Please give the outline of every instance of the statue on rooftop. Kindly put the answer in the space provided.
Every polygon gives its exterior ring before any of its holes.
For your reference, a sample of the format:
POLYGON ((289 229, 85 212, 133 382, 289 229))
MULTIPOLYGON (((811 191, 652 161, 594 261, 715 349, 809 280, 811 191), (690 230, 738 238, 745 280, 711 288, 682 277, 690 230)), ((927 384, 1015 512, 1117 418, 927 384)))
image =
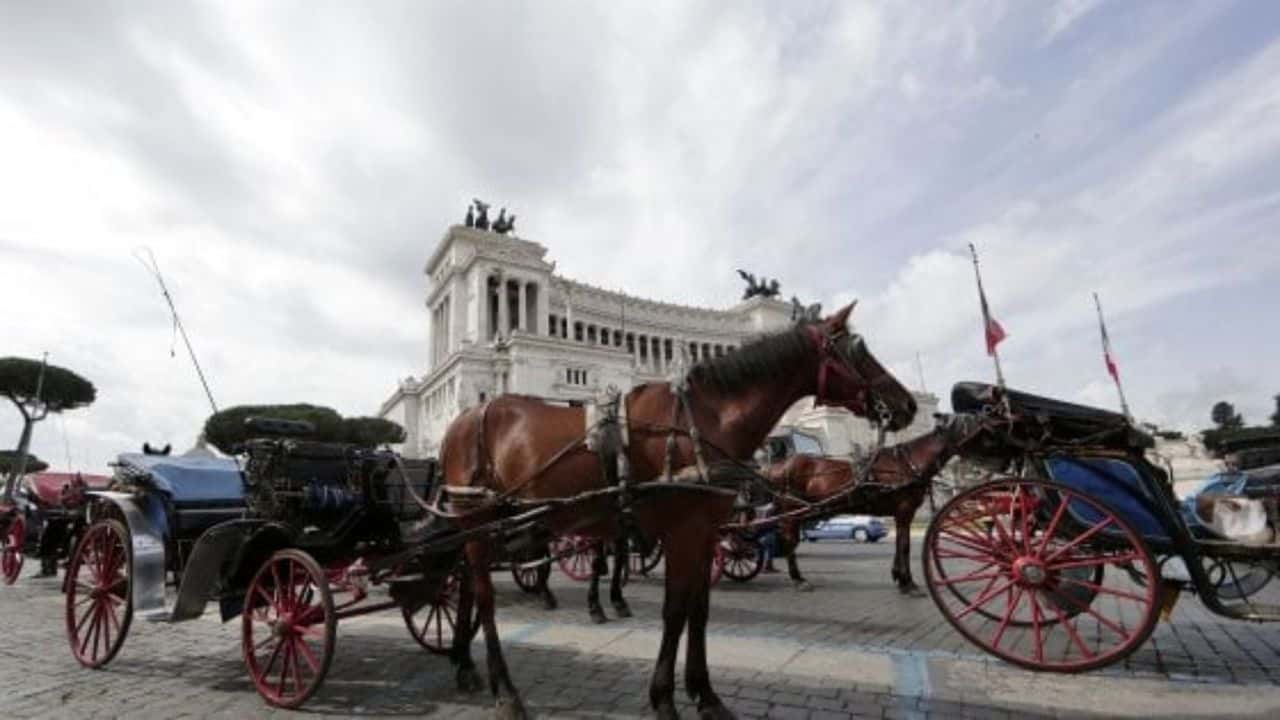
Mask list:
POLYGON ((794 322, 816 322, 822 319, 822 306, 820 302, 805 306, 794 294, 791 299, 791 320, 794 322))
POLYGON ((743 300, 749 299, 756 296, 768 298, 777 297, 780 293, 780 286, 779 281, 775 279, 770 281, 763 277, 757 280, 755 275, 739 268, 737 271, 740 276, 747 283, 747 287, 744 291, 743 300))
POLYGON ((514 221, 515 217, 514 213, 509 219, 506 215, 506 208, 501 208, 498 218, 494 222, 492 226, 493 232, 504 235, 510 233, 514 228, 514 221))
POLYGON ((481 230, 490 230, 490 222, 488 218, 488 212, 490 205, 474 198, 473 201, 476 213, 474 227, 481 230))

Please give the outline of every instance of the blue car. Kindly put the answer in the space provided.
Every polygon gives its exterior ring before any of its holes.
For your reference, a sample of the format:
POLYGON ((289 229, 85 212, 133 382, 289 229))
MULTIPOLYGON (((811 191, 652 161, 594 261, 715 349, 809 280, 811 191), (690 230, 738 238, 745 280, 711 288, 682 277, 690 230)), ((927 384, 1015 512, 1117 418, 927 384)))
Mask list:
POLYGON ((862 542, 877 542, 888 534, 884 525, 878 518, 862 515, 841 515, 817 523, 803 529, 802 534, 805 540, 813 542, 822 539, 850 539, 862 542))
POLYGON ((1225 471, 1211 475, 1181 501, 1180 510, 1185 521, 1196 536, 1203 538, 1217 538, 1216 534, 1202 522, 1196 511, 1197 498, 1216 495, 1246 497, 1268 501, 1275 503, 1280 497, 1280 464, 1243 471, 1225 471))

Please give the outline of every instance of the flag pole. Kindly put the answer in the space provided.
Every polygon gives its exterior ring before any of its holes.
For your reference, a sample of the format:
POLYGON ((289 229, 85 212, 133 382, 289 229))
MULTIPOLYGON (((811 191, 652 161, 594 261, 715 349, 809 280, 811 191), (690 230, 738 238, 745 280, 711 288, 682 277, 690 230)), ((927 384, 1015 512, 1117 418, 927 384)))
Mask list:
MULTIPOLYGON (((988 332, 991 320, 980 273, 978 257, 975 246, 969 243, 980 299, 984 325, 984 335, 988 332)), ((1006 385, 996 344, 988 343, 989 353, 993 359, 998 385, 1002 390, 1006 389, 1006 385)))
POLYGON ((1102 344, 1104 352, 1104 358, 1107 366, 1108 372, 1112 377, 1118 393, 1122 411, 1125 417, 1132 423, 1133 419, 1124 393, 1117 366, 1113 356, 1098 293, 1094 291, 1093 295, 1099 323, 1102 344))

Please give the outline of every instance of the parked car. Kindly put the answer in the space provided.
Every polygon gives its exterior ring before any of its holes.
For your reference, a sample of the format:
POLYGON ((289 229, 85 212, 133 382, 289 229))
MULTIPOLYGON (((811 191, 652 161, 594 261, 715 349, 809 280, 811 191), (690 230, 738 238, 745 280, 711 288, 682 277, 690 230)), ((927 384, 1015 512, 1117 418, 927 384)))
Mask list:
POLYGON ((862 515, 843 515, 824 520, 802 530, 804 539, 812 542, 821 539, 851 539, 861 542, 876 542, 888 534, 885 526, 878 518, 862 515))

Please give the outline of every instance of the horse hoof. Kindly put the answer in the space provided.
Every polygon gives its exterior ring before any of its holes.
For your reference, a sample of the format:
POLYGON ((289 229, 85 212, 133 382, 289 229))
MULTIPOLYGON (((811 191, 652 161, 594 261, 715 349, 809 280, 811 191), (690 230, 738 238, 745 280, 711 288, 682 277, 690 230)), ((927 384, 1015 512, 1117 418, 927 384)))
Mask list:
POLYGON ((909 586, 900 587, 899 590, 902 595, 913 598, 922 598, 926 596, 926 593, 918 586, 913 584, 909 586))
POLYGON ((736 715, 721 703, 717 703, 699 709, 699 716, 700 720, 736 720, 736 715))
POLYGON ((615 612, 618 618, 629 618, 633 616, 631 611, 626 603, 622 603, 618 604, 614 604, 615 612))
POLYGON ((544 605, 544 609, 550 611, 558 609, 558 603, 554 596, 548 595, 543 597, 544 605))
POLYGON ((605 614, 600 610, 594 610, 590 612, 590 616, 593 623, 598 624, 604 624, 608 620, 605 614))
POLYGON ((501 697, 495 702, 494 715, 498 720, 526 720, 529 716, 522 703, 518 697, 501 697))
POLYGON ((478 691, 482 688, 482 681, 479 675, 474 668, 460 668, 457 672, 457 686, 459 691, 468 694, 472 694, 478 691))
POLYGON ((801 592, 812 592, 816 589, 811 583, 806 580, 803 580, 795 583, 795 587, 796 591, 801 592))
POLYGON ((680 717, 672 701, 664 701, 655 707, 655 717, 659 720, 679 720, 680 717))

